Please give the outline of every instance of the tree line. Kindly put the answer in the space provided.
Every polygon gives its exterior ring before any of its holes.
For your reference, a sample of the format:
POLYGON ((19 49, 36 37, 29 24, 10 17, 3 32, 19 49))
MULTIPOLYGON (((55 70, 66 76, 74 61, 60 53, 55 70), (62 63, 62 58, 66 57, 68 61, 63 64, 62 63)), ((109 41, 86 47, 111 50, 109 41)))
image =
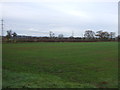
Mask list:
MULTIPOLYGON (((110 32, 110 33, 105 31, 99 30, 101 31, 97 31, 96 34, 94 31, 90 30, 86 30, 84 34, 84 37, 82 38, 92 39, 96 38, 105 39, 112 38, 110 39, 115 38, 115 32, 110 32)), ((51 37, 55 37, 55 32, 54 34, 51 30, 49 36, 51 37)), ((58 37, 59 38, 63 38, 65 36, 63 34, 59 34, 58 37)), ((75 37, 71 36, 69 36, 73 38, 75 37)))
POLYGON ((114 41, 117 39, 119 39, 119 36, 115 37, 115 32, 109 32, 100 30, 100 31, 95 32, 91 30, 86 30, 84 33, 84 37, 76 37, 72 36, 68 37, 64 37, 64 35, 63 34, 59 34, 57 37, 54 35, 56 34, 51 31, 49 33, 49 37, 37 37, 27 36, 23 36, 17 35, 17 33, 16 32, 12 32, 12 30, 8 30, 7 33, 7 34, 3 39, 3 41, 7 41, 11 42, 11 41, 15 42, 20 41, 44 41, 42 42, 47 41, 99 41, 97 40, 101 41, 99 40, 104 41, 108 41, 106 40, 111 41, 113 40, 114 41))

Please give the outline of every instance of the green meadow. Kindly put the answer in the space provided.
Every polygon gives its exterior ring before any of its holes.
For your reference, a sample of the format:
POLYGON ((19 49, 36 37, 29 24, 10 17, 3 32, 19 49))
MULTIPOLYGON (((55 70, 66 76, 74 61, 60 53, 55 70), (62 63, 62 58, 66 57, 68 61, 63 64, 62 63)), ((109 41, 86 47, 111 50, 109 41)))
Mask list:
POLYGON ((3 82, 2 84, 3 88, 117 88, 118 86, 118 43, 116 42, 64 42, 49 42, 43 43, 45 42, 39 43, 4 43, 2 49, 3 49, 2 54, 2 58, 3 58, 2 62, 3 82))

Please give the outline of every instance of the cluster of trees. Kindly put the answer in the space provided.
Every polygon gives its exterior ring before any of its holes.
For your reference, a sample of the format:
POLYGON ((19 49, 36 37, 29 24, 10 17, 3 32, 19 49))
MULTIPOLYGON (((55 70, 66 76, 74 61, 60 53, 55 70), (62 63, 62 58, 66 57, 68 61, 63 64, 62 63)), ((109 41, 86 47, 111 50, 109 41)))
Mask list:
POLYGON ((104 31, 100 30, 102 31, 98 31, 95 33, 94 31, 90 30, 86 30, 84 36, 86 37, 84 38, 92 39, 96 37, 100 38, 101 39, 105 39, 112 38, 110 39, 115 38, 115 32, 109 32, 111 33, 104 31))
MULTIPOLYGON (((105 31, 99 30, 101 31, 97 31, 96 34, 94 31, 90 30, 86 30, 84 34, 84 37, 82 38, 91 39, 97 38, 102 39, 106 39, 111 38, 109 39, 115 38, 115 32, 110 32, 110 33, 105 31)), ((49 34, 50 38, 56 37, 55 36, 55 32, 54 34, 51 30, 49 34)), ((58 37, 59 38, 63 38, 65 36, 63 34, 59 34, 58 37)), ((75 38, 73 36, 70 37, 75 38)))
MULTIPOLYGON (((56 37, 55 36, 55 32, 54 34, 51 30, 49 33, 49 37, 52 38, 56 37)), ((63 34, 59 34, 58 37, 59 38, 63 38, 65 36, 63 34)))
POLYGON ((10 39, 10 38, 18 36, 17 35, 17 33, 16 32, 12 32, 12 30, 11 30, 7 31, 7 33, 6 38, 10 39))
POLYGON ((15 37, 17 37, 17 33, 16 32, 12 32, 12 30, 8 30, 7 33, 6 37, 9 42, 11 39, 12 38, 14 38, 14 42, 15 40, 16 42, 15 37))

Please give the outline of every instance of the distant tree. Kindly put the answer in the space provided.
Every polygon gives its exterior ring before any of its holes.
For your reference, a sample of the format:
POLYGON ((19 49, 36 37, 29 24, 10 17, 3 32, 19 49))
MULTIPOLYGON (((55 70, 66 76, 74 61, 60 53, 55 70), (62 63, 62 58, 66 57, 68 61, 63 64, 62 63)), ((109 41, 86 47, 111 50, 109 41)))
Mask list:
POLYGON ((110 35, 111 40, 113 38, 115 38, 115 32, 110 32, 109 37, 110 35))
POLYGON ((107 32, 102 32, 102 38, 106 38, 105 39, 109 38, 109 33, 107 32))
POLYGON ((65 36, 63 34, 59 34, 58 37, 59 38, 63 38, 65 36))
POLYGON ((86 37, 84 38, 93 39, 95 35, 95 33, 91 30, 86 30, 84 36, 86 37))
POLYGON ((55 36, 55 34, 51 31, 49 32, 50 38, 56 37, 55 36))
POLYGON ((97 33, 96 36, 99 36, 97 37, 102 38, 102 30, 100 31, 95 32, 97 33))
POLYGON ((10 40, 12 36, 12 32, 13 31, 9 30, 8 29, 7 34, 6 36, 8 40, 10 40))
POLYGON ((11 35, 13 35, 13 37, 17 37, 17 33, 15 32, 11 35))
POLYGON ((98 33, 95 35, 100 37, 98 38, 104 39, 108 39, 110 35, 108 32, 103 32, 102 30, 100 31, 95 32, 98 33))
POLYGON ((17 33, 15 32, 13 32, 12 36, 13 34, 13 41, 16 42, 17 33))

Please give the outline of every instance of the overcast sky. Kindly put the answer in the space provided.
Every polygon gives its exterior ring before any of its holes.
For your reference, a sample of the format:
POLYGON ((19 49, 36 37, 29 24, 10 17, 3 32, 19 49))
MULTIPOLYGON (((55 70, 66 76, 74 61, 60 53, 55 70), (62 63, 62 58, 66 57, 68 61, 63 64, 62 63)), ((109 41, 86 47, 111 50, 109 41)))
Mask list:
POLYGON ((16 32, 16 33, 21 35, 44 36, 49 36, 49 31, 50 31, 54 32, 57 37, 59 33, 60 34, 64 34, 64 36, 71 36, 72 32, 74 32, 74 36, 79 37, 79 36, 83 36, 84 31, 89 29, 95 31, 101 30, 111 32, 116 32, 117 35, 118 31, 118 2, 116 1, 112 2, 104 2, 103 0, 99 0, 99 2, 92 1, 90 2, 84 2, 76 0, 62 0, 58 2, 55 1, 57 0, 45 1, 45 2, 40 0, 39 2, 10 2, 0 3, 2 13, 0 17, 4 19, 5 26, 4 27, 4 36, 6 31, 11 29, 11 30, 16 32))

